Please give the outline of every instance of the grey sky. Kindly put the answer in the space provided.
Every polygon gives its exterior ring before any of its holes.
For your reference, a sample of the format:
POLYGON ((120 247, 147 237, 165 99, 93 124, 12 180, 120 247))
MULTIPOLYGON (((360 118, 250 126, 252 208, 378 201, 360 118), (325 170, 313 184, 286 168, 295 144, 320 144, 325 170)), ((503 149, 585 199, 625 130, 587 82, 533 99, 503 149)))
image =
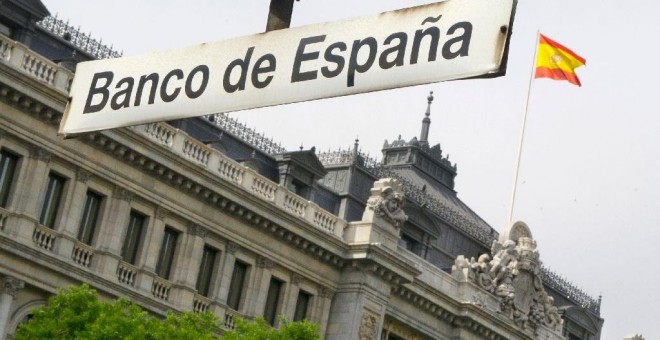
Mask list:
MULTIPOLYGON (((647 339, 660 339, 660 291, 655 285, 660 279, 660 269, 649 265, 660 237, 660 111, 657 82, 659 78, 657 37, 660 2, 644 0, 630 2, 557 0, 553 1, 520 1, 515 19, 507 75, 497 79, 448 82, 230 114, 290 148, 317 146, 317 150, 348 148, 358 136, 362 150, 378 157, 384 139, 418 137, 429 91, 433 90, 436 99, 432 106, 430 142, 441 143, 443 151, 459 166, 456 187, 460 197, 494 227, 500 230, 507 221, 519 137, 537 30, 570 48, 587 60, 587 66, 577 69, 583 87, 541 78, 533 82, 514 219, 524 220, 531 228, 545 264, 594 296, 603 295, 601 314, 605 319, 602 339, 619 339, 632 332, 643 334, 647 339)), ((51 12, 121 50, 126 56, 165 50, 260 32, 264 29, 269 0, 231 1, 174 1, 135 1, 43 0, 51 12)), ((427 0, 332 1, 303 0, 294 4, 293 26, 360 16, 431 2, 427 0)))

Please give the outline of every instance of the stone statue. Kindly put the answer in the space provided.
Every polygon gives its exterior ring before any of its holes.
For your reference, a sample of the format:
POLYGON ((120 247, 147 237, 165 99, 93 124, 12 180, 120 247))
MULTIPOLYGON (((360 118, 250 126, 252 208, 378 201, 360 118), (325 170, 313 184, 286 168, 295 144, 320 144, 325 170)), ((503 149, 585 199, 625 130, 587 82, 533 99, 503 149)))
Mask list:
POLYGON ((490 254, 481 254, 476 261, 473 257, 468 262, 462 254, 458 256, 452 269, 452 273, 458 278, 465 278, 499 298, 499 312, 512 320, 516 325, 524 330, 533 330, 538 333, 541 325, 546 326, 556 333, 561 332, 563 322, 552 297, 548 295, 543 286, 541 275, 541 264, 536 244, 527 225, 522 222, 515 222, 508 226, 500 235, 499 241, 493 241, 490 254))
POLYGON ((489 292, 494 293, 495 289, 491 276, 490 277, 491 257, 487 254, 483 254, 479 256, 477 261, 475 262, 474 258, 471 259, 470 268, 473 272, 475 276, 475 280, 477 284, 489 292))
POLYGON ((372 195, 367 202, 368 208, 373 210, 375 215, 379 216, 392 224, 395 228, 400 228, 408 218, 402 208, 405 202, 401 186, 396 180, 387 178, 388 179, 382 179, 376 182, 371 190, 372 195))
POLYGON ((506 275, 515 275, 515 269, 518 258, 518 253, 516 249, 515 250, 516 244, 513 240, 506 240, 503 245, 496 241, 493 242, 492 251, 494 255, 493 259, 490 263, 491 265, 490 274, 493 279, 493 283, 496 287, 500 281, 501 282, 506 275))
POLYGON ((548 295, 547 293, 543 292, 544 296, 543 302, 545 317, 544 323, 551 328, 557 330, 561 330, 563 322, 557 308, 554 304, 554 298, 548 295))

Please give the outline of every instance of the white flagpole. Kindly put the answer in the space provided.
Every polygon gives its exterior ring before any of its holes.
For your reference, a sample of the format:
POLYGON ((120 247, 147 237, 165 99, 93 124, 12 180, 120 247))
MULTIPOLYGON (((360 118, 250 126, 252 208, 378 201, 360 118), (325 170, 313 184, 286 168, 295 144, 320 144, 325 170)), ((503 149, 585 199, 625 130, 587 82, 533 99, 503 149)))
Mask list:
POLYGON ((522 127, 518 149, 515 174, 514 178, 513 187, 510 206, 509 217, 509 222, 512 222, 515 200, 518 179, 520 167, 521 155, 522 151, 525 132, 527 114, 529 105, 529 99, 531 90, 532 80, 533 82, 536 66, 536 62, 540 35, 540 31, 537 31, 536 40, 536 45, 529 82, 524 113, 523 114, 522 127))

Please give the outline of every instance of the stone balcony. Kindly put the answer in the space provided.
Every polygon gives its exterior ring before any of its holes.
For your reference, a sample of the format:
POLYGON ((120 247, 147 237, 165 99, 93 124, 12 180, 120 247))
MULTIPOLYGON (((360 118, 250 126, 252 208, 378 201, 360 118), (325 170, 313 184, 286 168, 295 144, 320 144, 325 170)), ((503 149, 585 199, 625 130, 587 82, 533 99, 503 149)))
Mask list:
POLYGON ((65 68, 33 52, 26 46, 7 38, 6 36, 0 35, 0 62, 9 66, 14 69, 24 73, 30 77, 45 83, 67 97, 70 87, 74 74, 65 68))

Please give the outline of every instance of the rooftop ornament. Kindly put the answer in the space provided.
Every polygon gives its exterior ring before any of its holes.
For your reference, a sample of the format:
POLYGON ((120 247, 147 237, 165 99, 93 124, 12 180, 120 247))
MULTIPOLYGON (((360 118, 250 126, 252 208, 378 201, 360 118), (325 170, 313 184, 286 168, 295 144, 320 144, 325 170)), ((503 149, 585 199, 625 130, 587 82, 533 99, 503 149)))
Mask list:
POLYGON ((74 28, 67 23, 53 16, 48 16, 41 21, 37 22, 38 26, 48 32, 66 41, 97 59, 105 59, 118 58, 122 56, 123 52, 114 51, 112 46, 103 45, 101 41, 98 41, 92 38, 90 34, 86 34, 80 31, 80 28, 74 28))

